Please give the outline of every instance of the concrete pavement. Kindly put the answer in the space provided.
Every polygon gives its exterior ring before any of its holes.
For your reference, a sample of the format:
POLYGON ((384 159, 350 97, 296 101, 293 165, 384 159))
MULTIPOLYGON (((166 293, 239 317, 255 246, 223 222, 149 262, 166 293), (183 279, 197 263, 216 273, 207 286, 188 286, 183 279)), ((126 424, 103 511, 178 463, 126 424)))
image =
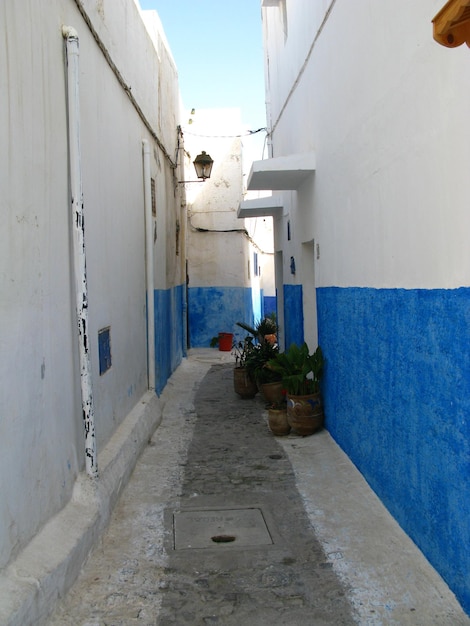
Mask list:
POLYGON ((108 528, 86 564, 80 578, 48 622, 51 626, 160 625, 211 624, 256 626, 346 624, 379 625, 383 624, 464 626, 470 623, 446 585, 387 512, 351 463, 325 431, 306 438, 291 435, 277 439, 268 431, 262 399, 240 400, 233 392, 230 354, 211 350, 194 350, 173 375, 160 399, 164 417, 140 459, 114 511, 108 528))

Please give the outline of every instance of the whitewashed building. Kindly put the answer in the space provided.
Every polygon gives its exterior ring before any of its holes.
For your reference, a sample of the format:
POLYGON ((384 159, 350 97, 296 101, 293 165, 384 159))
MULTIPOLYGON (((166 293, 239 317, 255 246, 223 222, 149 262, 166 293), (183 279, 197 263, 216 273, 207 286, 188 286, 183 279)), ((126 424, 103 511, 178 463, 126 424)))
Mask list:
POLYGON ((5 0, 0 6, 0 200, 3 223, 0 233, 0 345, 2 357, 0 368, 0 623, 13 614, 19 624, 28 623, 32 613, 40 621, 55 599, 45 592, 52 588, 57 595, 70 583, 102 527, 143 446, 158 424, 158 394, 185 353, 185 259, 178 226, 186 221, 178 179, 183 177, 183 165, 176 162, 180 105, 177 72, 156 14, 143 17, 137 1, 51 0, 47 2, 5 0), (57 579, 46 588, 34 582, 53 572, 57 579))
MULTIPOLYGON (((432 20, 444 4, 442 0, 389 1, 363 0, 262 0, 265 52, 266 90, 270 159, 254 163, 247 188, 267 190, 266 199, 251 211, 270 211, 274 218, 278 310, 285 345, 306 340, 312 349, 319 341, 326 357, 326 370, 323 388, 327 427, 399 522, 451 587, 464 607, 470 611, 470 540, 469 423, 470 407, 470 247, 468 243, 470 183, 469 170, 470 54, 466 46, 450 50, 434 42, 432 20)), ((469 2, 454 0, 446 5, 450 17, 442 20, 444 26, 469 11, 469 2)))
POLYGON ((85 558, 102 531, 142 449, 161 419, 159 396, 190 345, 204 348, 219 331, 236 332, 239 319, 251 323, 263 314, 263 281, 254 267, 268 266, 273 254, 258 255, 260 229, 237 220, 237 209, 245 189, 246 173, 242 157, 245 130, 238 111, 212 111, 195 115, 193 129, 209 136, 208 141, 185 132, 189 122, 180 100, 177 70, 156 12, 141 10, 138 0, 51 0, 47 3, 4 1, 0 7, 0 180, 3 226, 1 230, 0 321, 1 372, 0 417, 0 623, 17 624, 40 623, 77 575, 85 558), (183 182, 196 179, 192 162, 201 149, 211 153, 215 163, 211 178, 202 184, 183 182))
POLYGON ((274 308, 274 284, 271 284, 273 273, 272 230, 260 218, 239 220, 239 206, 246 192, 246 178, 251 164, 250 155, 256 154, 257 146, 248 129, 243 125, 239 109, 196 110, 187 116, 189 122, 183 127, 184 150, 187 157, 189 182, 185 184, 187 207, 187 262, 188 342, 191 347, 208 347, 219 332, 233 334, 236 339, 245 333, 235 324, 240 321, 253 325, 274 308), (195 180, 191 162, 203 149, 214 161, 210 178, 202 182, 195 180))

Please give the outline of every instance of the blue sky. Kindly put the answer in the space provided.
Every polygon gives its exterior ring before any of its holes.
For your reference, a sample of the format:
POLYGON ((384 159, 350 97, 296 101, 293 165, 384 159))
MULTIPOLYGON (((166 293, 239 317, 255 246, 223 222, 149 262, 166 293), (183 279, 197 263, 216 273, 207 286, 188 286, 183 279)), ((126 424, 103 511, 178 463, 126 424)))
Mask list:
POLYGON ((252 130, 265 126, 264 88, 262 34, 260 0, 140 0, 142 9, 155 9, 160 17, 174 58, 178 68, 180 87, 184 104, 188 109, 227 108, 241 108, 243 122, 252 130))

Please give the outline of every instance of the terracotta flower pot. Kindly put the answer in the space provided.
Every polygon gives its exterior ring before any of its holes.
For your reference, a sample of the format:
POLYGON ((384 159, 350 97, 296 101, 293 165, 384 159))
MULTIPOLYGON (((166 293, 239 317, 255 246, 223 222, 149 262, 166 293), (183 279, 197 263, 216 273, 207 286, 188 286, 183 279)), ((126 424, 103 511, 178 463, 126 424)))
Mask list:
POLYGON ((234 368, 234 390, 241 398, 245 399, 254 398, 258 391, 256 383, 252 380, 248 374, 247 370, 244 368, 234 368))
POLYGON ((265 383, 260 385, 260 390, 264 397, 266 401, 272 404, 280 404, 283 400, 283 395, 282 393, 283 387, 281 382, 272 382, 270 383, 265 383))
POLYGON ((288 422, 286 409, 268 409, 268 424, 271 431, 274 435, 279 436, 283 436, 289 434, 291 428, 288 422))
POLYGON ((302 396, 287 395, 287 413, 288 421, 292 429, 298 434, 304 436, 310 435, 318 431, 323 427, 324 417, 320 393, 306 395, 302 396))

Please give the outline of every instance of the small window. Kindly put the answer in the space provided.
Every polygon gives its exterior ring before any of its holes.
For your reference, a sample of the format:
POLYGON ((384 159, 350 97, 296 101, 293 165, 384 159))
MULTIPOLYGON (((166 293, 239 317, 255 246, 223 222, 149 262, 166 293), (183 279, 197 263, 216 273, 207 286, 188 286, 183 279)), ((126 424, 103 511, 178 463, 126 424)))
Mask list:
POLYGON ((100 375, 103 375, 106 371, 110 369, 111 365, 111 358, 110 335, 110 327, 109 327, 98 330, 99 361, 99 365, 100 375))

